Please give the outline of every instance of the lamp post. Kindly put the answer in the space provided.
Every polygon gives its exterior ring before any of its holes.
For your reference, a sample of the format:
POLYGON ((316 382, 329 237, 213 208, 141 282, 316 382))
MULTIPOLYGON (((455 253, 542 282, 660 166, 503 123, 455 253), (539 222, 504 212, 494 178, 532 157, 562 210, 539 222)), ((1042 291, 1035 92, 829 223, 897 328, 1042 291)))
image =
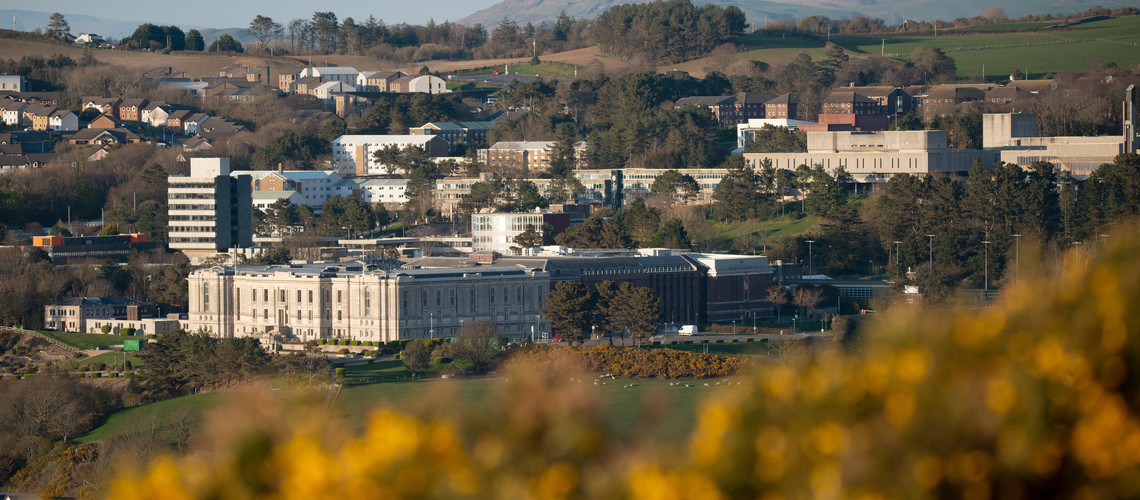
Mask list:
POLYGON ((932 241, 934 236, 933 234, 929 234, 925 236, 927 236, 929 240, 929 263, 931 268, 933 269, 933 260, 932 255, 933 257, 932 246, 932 241))
POLYGON ((812 245, 816 241, 813 239, 807 239, 807 276, 812 276, 812 245))
POLYGON ((434 313, 429 313, 429 337, 430 339, 434 339, 434 313))

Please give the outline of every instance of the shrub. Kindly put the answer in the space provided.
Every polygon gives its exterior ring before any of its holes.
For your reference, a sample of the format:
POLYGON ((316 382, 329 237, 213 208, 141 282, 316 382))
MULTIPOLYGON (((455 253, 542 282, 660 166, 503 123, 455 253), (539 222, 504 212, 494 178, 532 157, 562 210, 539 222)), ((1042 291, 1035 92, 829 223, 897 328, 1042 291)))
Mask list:
POLYGON ((348 354, 350 353, 349 349, 345 348, 343 348, 337 351, 338 353, 343 355, 348 354))
POLYGON ((104 334, 109 334, 112 328, 110 325, 103 325, 100 327, 100 331, 104 334))
POLYGON ((98 371, 100 372, 105 370, 107 365, 104 363, 100 362, 98 363, 94 363, 93 365, 93 369, 94 371, 98 371))
POLYGON ((357 340, 353 341, 352 342, 352 346, 360 346, 362 345, 361 341, 357 340))
POLYGON ((121 336, 125 336, 130 335, 130 329, 126 327, 122 327, 117 330, 117 334, 121 336))
POLYGON ((341 367, 337 367, 339 368, 335 368, 335 378, 337 384, 345 384, 345 368, 341 367))
POLYGON ((151 339, 154 340, 158 339, 158 335, 156 334, 148 334, 145 336, 147 339, 151 339))
POLYGON ((103 374, 102 372, 96 372, 92 374, 93 379, 94 378, 102 378, 103 374))

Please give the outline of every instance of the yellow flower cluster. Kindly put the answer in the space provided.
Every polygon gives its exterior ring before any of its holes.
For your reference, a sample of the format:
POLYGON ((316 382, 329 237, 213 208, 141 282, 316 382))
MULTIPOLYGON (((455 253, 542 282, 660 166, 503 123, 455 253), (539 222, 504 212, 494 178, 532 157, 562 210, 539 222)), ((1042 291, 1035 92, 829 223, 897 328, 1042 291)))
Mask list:
MULTIPOLYGON (((122 472, 109 493, 112 498, 633 498, 645 499, 798 498, 1099 498, 1140 496, 1140 259, 1140 239, 1113 235, 1116 243, 1091 262, 1073 256, 1055 276, 1023 279, 1004 291, 1000 303, 987 308, 932 312, 900 305, 868 328, 856 350, 819 349, 785 363, 762 364, 730 389, 701 404, 697 426, 678 453, 640 442, 614 442, 606 436, 595 389, 551 373, 574 362, 545 359, 539 373, 512 370, 490 411, 472 412, 443 405, 433 413, 414 417, 387 410, 375 414, 361 435, 346 435, 336 418, 286 418, 267 410, 243 418, 260 422, 211 439, 200 453, 155 462, 144 474, 122 472)), ((262 405, 290 415, 289 405, 262 405)))

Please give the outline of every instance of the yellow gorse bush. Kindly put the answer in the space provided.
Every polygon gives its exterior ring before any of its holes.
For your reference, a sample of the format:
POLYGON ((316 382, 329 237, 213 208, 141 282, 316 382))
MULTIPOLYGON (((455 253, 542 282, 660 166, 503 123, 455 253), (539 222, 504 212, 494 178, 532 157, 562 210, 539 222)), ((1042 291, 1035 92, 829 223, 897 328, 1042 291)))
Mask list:
POLYGON ((108 492, 111 498, 632 498, 644 499, 721 498, 1096 498, 1140 496, 1140 330, 1140 240, 1113 235, 1116 241, 1091 263, 1074 253, 1056 276, 1023 279, 991 307, 937 312, 899 306, 877 321, 854 351, 820 349, 787 363, 763 363, 732 388, 701 404, 697 427, 677 450, 660 450, 643 443, 617 443, 607 439, 596 392, 585 384, 566 383, 561 371, 582 361, 541 359, 542 370, 511 369, 492 409, 478 413, 443 407, 432 415, 415 417, 390 410, 375 412, 363 433, 350 436, 338 421, 308 407, 268 404, 241 418, 251 422, 209 440, 199 453, 157 461, 143 473, 123 471, 108 492))

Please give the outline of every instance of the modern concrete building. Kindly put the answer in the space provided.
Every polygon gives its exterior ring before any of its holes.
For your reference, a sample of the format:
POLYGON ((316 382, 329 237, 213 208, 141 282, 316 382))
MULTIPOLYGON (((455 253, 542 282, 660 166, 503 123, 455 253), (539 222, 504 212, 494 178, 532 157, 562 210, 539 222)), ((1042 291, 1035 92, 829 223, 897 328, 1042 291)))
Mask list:
POLYGON ((125 263, 132 252, 153 253, 157 250, 157 243, 148 241, 145 234, 124 234, 126 235, 88 236, 65 237, 59 236, 39 236, 33 237, 32 248, 39 248, 45 251, 55 265, 64 265, 81 263, 89 260, 125 263))
POLYGON ((344 135, 332 140, 333 164, 337 170, 346 174, 360 176, 389 174, 386 166, 374 158, 373 154, 390 146, 395 146, 401 149, 412 147, 419 147, 425 150, 430 157, 443 157, 447 155, 449 147, 447 141, 440 137, 429 135, 344 135))
POLYGON ((399 210, 408 201, 406 195, 408 179, 387 179, 377 178, 358 181, 360 200, 373 205, 382 204, 387 210, 399 210))
POLYGON ((14 75, 0 74, 0 92, 24 92, 26 89, 26 82, 24 76, 20 75, 14 75))
POLYGON ((565 213, 478 213, 471 216, 471 225, 474 251, 494 251, 503 254, 518 254, 522 250, 514 241, 515 237, 524 232, 529 225, 541 233, 544 224, 550 224, 556 232, 565 231, 569 226, 570 215, 565 213))
POLYGON ((724 323, 735 321, 745 324, 742 320, 768 317, 774 313, 773 304, 767 300, 767 290, 773 283, 774 268, 768 264, 768 258, 764 256, 717 254, 684 254, 688 257, 695 260, 705 268, 706 291, 702 316, 708 323, 724 323))
POLYGON ((996 153, 1001 161, 1025 167, 1039 161, 1049 162, 1079 178, 1085 178, 1103 164, 1112 163, 1117 155, 1137 152, 1135 93, 1135 85, 1126 88, 1122 117, 1122 134, 1117 136, 1073 137, 1037 137, 1036 115, 1031 113, 988 113, 983 116, 983 147, 996 153))
MULTIPOLYGON (((524 173, 537 173, 549 171, 552 158, 552 151, 556 143, 552 141, 506 141, 496 143, 488 148, 478 150, 477 155, 478 161, 488 166, 514 169, 524 173)), ((588 168, 588 145, 583 141, 575 144, 572 169, 588 168)))
POLYGON ((964 177, 976 162, 990 166, 996 158, 995 152, 983 150, 946 150, 947 136, 945 131, 925 130, 921 131, 848 132, 808 132, 807 137, 807 153, 744 153, 745 162, 754 168, 758 168, 764 159, 771 160, 776 169, 795 170, 799 165, 820 166, 833 173, 842 166, 858 183, 881 183, 898 174, 923 175, 939 174, 964 177))
POLYGON ((523 338, 549 331, 549 324, 539 315, 550 286, 549 273, 519 265, 435 269, 387 270, 359 263, 282 266, 218 267, 197 270, 189 275, 189 318, 187 329, 191 331, 204 330, 221 337, 256 337, 267 343, 272 340, 344 339, 366 341, 389 341, 402 339, 456 336, 464 322, 484 318, 493 321, 506 337, 523 338))
POLYGON ((443 137, 449 143, 449 153, 455 153, 458 146, 469 147, 482 147, 486 145, 486 134, 497 123, 493 121, 462 121, 460 122, 430 122, 418 127, 411 127, 408 132, 413 135, 434 135, 443 137))
POLYGON ((231 177, 229 158, 191 158, 190 176, 171 176, 168 180, 169 228, 169 248, 202 255, 224 252, 231 248, 252 246, 252 217, 251 178, 247 176, 231 177))

